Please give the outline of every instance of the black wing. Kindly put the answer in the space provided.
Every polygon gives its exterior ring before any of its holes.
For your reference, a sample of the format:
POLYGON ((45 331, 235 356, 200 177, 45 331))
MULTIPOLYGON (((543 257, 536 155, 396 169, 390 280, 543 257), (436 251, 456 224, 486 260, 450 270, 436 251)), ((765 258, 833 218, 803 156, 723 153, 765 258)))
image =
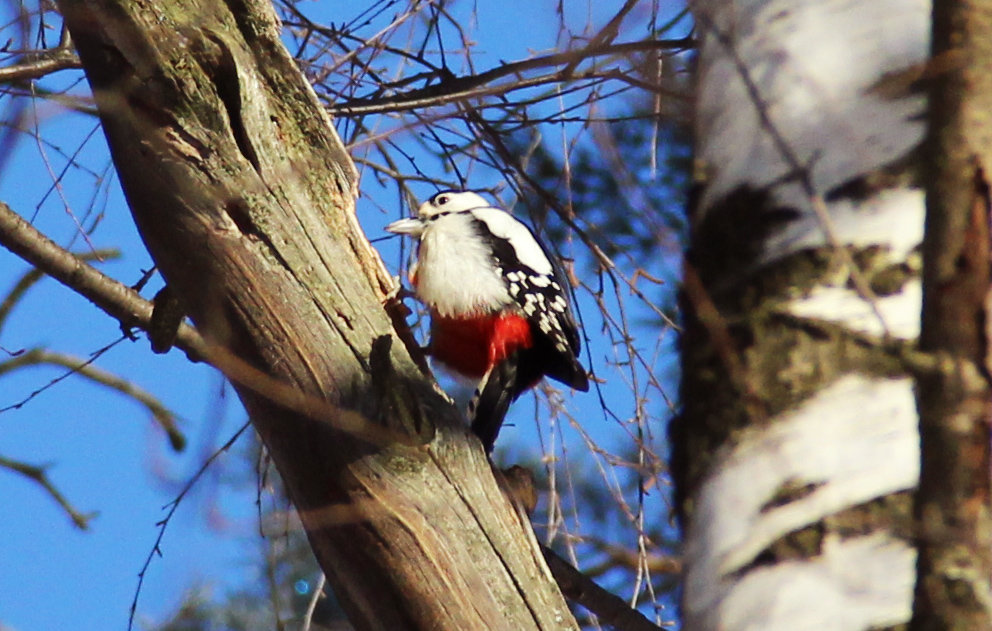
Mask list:
POLYGON ((520 261, 513 247, 508 241, 493 234, 483 222, 476 220, 474 224, 480 236, 489 243, 493 253, 494 265, 498 268, 506 283, 510 294, 530 323, 535 346, 520 358, 522 371, 518 378, 521 390, 531 387, 543 374, 581 391, 588 391, 588 378, 577 358, 581 348, 580 336, 573 316, 564 278, 556 259, 536 237, 530 227, 522 222, 552 265, 552 274, 540 274, 520 261))

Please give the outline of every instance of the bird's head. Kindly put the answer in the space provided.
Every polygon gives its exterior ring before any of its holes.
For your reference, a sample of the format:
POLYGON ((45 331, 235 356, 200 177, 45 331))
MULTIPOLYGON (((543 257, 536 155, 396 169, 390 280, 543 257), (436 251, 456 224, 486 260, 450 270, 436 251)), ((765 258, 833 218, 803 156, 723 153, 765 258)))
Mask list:
POLYGON ((399 220, 387 225, 384 230, 397 234, 405 234, 415 237, 420 237, 431 222, 447 215, 490 206, 488 202, 477 193, 470 191, 457 191, 450 190, 437 193, 426 201, 418 208, 416 216, 399 220))

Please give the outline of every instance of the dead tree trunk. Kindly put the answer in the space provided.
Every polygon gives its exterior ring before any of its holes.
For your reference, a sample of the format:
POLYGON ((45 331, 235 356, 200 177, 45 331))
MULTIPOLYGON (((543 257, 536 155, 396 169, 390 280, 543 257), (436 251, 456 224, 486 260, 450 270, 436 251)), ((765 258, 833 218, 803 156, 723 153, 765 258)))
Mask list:
POLYGON ((231 377, 301 516, 316 556, 357 629, 575 629, 575 622, 544 564, 530 527, 503 496, 479 444, 468 436, 455 409, 432 388, 397 336, 381 301, 392 283, 354 217, 355 175, 352 163, 316 97, 279 40, 278 23, 267 2, 195 0, 66 0, 58 2, 86 70, 120 179, 139 230, 158 267, 212 347, 211 359, 231 377))

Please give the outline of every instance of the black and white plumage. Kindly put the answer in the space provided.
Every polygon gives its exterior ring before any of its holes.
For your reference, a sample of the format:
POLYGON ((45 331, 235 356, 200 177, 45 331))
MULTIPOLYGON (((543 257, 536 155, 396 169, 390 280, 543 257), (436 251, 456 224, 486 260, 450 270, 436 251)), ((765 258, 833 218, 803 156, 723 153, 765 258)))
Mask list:
POLYGON ((466 191, 443 191, 421 204, 416 216, 389 224, 386 230, 417 238, 417 260, 411 267, 409 276, 417 298, 427 306, 431 315, 430 355, 460 374, 480 380, 469 411, 474 429, 489 451, 510 403, 545 375, 581 391, 588 390, 588 378, 577 358, 580 340, 563 280, 550 254, 527 226, 506 212, 491 205, 477 193, 466 191))

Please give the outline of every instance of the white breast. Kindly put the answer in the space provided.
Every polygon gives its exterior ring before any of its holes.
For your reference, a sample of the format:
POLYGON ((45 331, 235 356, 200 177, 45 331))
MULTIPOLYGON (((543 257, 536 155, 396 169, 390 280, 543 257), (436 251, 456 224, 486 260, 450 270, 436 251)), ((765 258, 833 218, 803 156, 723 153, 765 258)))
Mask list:
POLYGON ((499 310, 513 302, 498 270, 494 265, 489 246, 475 234, 472 225, 472 216, 465 214, 449 214, 431 221, 422 234, 418 258, 416 292, 419 299, 442 315, 451 316, 485 313, 499 310))

